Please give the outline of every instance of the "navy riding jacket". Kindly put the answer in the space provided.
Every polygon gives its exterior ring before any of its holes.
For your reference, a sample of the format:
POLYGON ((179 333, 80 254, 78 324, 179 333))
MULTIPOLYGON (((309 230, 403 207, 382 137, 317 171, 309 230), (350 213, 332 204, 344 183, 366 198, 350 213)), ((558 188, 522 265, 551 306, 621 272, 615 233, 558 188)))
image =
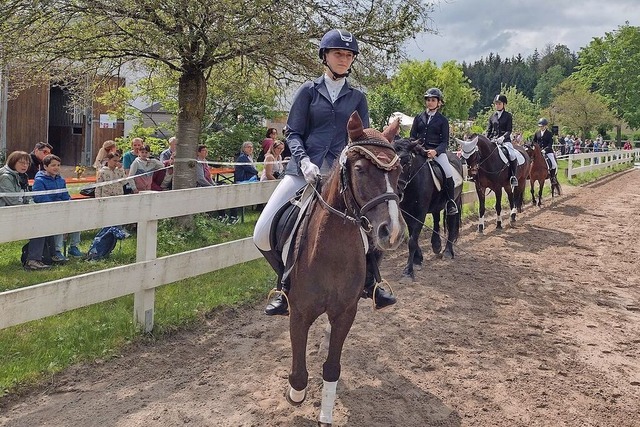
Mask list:
POLYGON ((339 156, 348 141, 347 124, 349 118, 354 111, 358 111, 363 123, 364 128, 369 128, 369 115, 366 97, 361 91, 351 87, 346 80, 334 104, 332 103, 324 79, 324 75, 314 81, 303 84, 296 93, 289 114, 287 124, 289 131, 287 142, 292 154, 292 161, 287 164, 286 174, 300 175, 299 163, 303 157, 308 156, 313 163, 320 167, 325 159, 330 167, 339 156))
POLYGON ((552 148, 553 141, 553 137, 552 132, 547 129, 541 134, 540 130, 535 133, 533 138, 533 142, 539 144, 541 149, 545 150, 545 153, 553 153, 553 146, 552 148))
POLYGON ((427 149, 435 149, 438 155, 446 152, 449 140, 449 123, 447 118, 438 111, 433 116, 430 122, 428 122, 428 115, 425 111, 415 117, 413 123, 410 133, 410 139, 422 139, 423 146, 427 149))

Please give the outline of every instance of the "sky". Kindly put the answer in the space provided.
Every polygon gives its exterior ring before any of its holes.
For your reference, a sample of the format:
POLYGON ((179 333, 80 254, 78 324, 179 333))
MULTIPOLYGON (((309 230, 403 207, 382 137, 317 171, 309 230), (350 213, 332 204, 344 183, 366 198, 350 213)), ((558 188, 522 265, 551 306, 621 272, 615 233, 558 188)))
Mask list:
POLYGON ((431 28, 438 30, 438 35, 425 33, 406 43, 406 51, 411 59, 435 61, 439 65, 448 60, 472 63, 492 52, 497 53, 504 59, 521 54, 525 58, 532 54, 536 48, 542 53, 546 45, 564 44, 574 53, 589 44, 594 37, 601 37, 629 21, 629 25, 640 26, 640 0, 449 0, 442 0, 435 6, 431 28))

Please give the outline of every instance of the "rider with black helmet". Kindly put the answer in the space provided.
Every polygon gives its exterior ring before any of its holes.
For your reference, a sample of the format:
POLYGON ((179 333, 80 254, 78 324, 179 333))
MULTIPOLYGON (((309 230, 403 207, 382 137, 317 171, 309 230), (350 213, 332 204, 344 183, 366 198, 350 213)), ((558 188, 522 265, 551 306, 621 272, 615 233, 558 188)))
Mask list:
POLYGON ((503 137, 503 145, 507 147, 509 152, 509 160, 511 176, 510 179, 510 183, 512 187, 518 186, 517 173, 518 162, 516 157, 516 153, 511 142, 511 133, 513 129, 512 118, 512 114, 504 110, 507 103, 507 97, 502 94, 497 94, 494 100, 496 111, 489 119, 488 127, 485 135, 490 139, 495 139, 503 137))
POLYGON ((534 135, 533 140, 534 143, 538 143, 543 153, 549 160, 550 165, 549 172, 551 181, 554 182, 557 180, 556 174, 557 168, 557 164, 553 147, 553 136, 552 132, 548 130, 548 120, 545 118, 541 118, 538 122, 538 126, 539 128, 534 135))
MULTIPOLYGON (((255 226, 253 239, 255 244, 281 278, 284 268, 282 257, 271 248, 270 235, 272 221, 277 211, 308 183, 312 185, 321 174, 326 176, 348 142, 347 125, 349 118, 354 111, 358 111, 365 128, 369 127, 369 113, 367 101, 364 93, 350 85, 346 78, 350 73, 352 64, 359 52, 358 41, 349 31, 334 29, 327 32, 321 39, 318 54, 325 67, 325 73, 314 81, 305 82, 298 90, 294 97, 287 121, 287 142, 291 151, 291 158, 285 171, 285 175, 265 206, 255 226)), ((395 297, 379 286, 374 288, 373 274, 368 271, 365 286, 366 297, 372 297, 375 291, 376 309, 396 303, 395 297)), ((266 306, 265 315, 288 315, 288 303, 283 295, 279 294, 266 306)), ((281 290, 286 293, 289 289, 289 284, 284 282, 281 290)), ((372 261, 367 253, 367 266, 372 261)))
POLYGON ((428 158, 435 159, 442 168, 445 174, 445 188, 447 196, 449 200, 447 204, 447 215, 454 215, 458 213, 458 209, 454 199, 454 192, 453 169, 449 161, 446 153, 449 140, 449 123, 447 118, 438 111, 443 102, 443 95, 441 90, 437 88, 430 88, 424 93, 425 105, 425 111, 417 115, 414 120, 410 133, 410 139, 421 139, 423 147, 425 148, 428 158))

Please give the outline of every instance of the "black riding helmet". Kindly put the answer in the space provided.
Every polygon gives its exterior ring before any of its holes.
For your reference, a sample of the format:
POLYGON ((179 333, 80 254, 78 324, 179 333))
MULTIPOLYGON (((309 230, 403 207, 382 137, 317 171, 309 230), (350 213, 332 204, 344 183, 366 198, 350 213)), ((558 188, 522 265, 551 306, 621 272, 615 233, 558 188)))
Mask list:
POLYGON ((337 74, 329 67, 325 58, 325 51, 329 49, 343 49, 351 51, 354 53, 354 57, 359 54, 358 43, 354 35, 345 30, 339 29, 332 29, 323 36, 320 42, 318 54, 323 64, 329 68, 336 78, 348 77, 352 69, 347 70, 347 72, 343 74, 337 74))
POLYGON ((433 97, 437 98, 439 101, 443 102, 443 95, 441 90, 437 88, 429 88, 424 94, 424 98, 433 97))
POLYGON ((547 126, 548 124, 548 120, 546 118, 542 118, 538 121, 538 125, 541 126, 547 126))
POLYGON ((494 104, 496 102, 501 102, 505 104, 507 104, 507 98, 506 96, 502 94, 497 94, 494 100, 494 104))

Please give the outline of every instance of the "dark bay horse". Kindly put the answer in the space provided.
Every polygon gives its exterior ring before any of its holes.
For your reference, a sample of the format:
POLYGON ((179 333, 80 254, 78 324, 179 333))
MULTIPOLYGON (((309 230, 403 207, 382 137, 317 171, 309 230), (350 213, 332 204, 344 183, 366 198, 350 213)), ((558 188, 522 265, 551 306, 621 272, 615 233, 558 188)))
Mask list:
POLYGON ((306 220, 296 238, 294 250, 296 258, 290 273, 291 289, 289 293, 290 335, 292 350, 292 364, 289 380, 290 387, 285 395, 292 405, 300 405, 305 400, 308 377, 306 366, 306 351, 309 328, 322 313, 327 314, 331 329, 327 359, 323 365, 323 387, 321 408, 318 422, 319 426, 331 426, 336 387, 341 371, 341 354, 344 342, 354 320, 366 277, 366 254, 369 244, 380 250, 392 250, 400 245, 404 237, 405 224, 400 213, 397 183, 401 168, 391 141, 392 133, 383 134, 373 129, 364 129, 359 115, 355 111, 348 122, 350 142, 322 188, 321 195, 309 208, 306 220))
POLYGON ((520 146, 515 145, 514 148, 522 154, 525 160, 523 164, 518 166, 517 171, 518 186, 513 189, 510 184, 510 175, 509 164, 504 162, 499 153, 500 145, 481 134, 470 141, 455 140, 461 145, 462 155, 467 161, 469 175, 474 180, 479 203, 479 219, 478 230, 481 234, 484 230, 485 200, 487 187, 493 191, 496 199, 495 206, 497 216, 496 229, 502 229, 501 205, 502 201, 502 189, 506 192, 511 210, 510 215, 511 224, 516 222, 516 213, 521 212, 526 182, 531 165, 531 160, 525 150, 520 146))
POLYGON ((436 186, 429 163, 433 164, 434 170, 441 171, 436 162, 427 159, 424 150, 419 141, 411 141, 407 139, 400 139, 393 142, 402 166, 402 170, 399 180, 399 191, 401 198, 400 207, 409 231, 408 250, 408 259, 403 274, 403 279, 415 280, 414 271, 414 265, 421 266, 423 261, 423 255, 418 241, 427 213, 431 213, 433 218, 433 228, 431 236, 431 244, 434 254, 440 254, 442 249, 442 242, 440 232, 440 216, 443 209, 444 228, 447 233, 445 248, 442 256, 447 259, 452 259, 454 255, 454 244, 458 238, 461 221, 462 203, 461 199, 462 187, 462 164, 459 158, 451 153, 447 153, 450 162, 459 175, 458 180, 460 184, 455 187, 455 202, 458 208, 458 213, 454 215, 446 215, 445 207, 448 199, 443 186, 440 191, 436 186))
MULTIPOLYGON (((530 184, 530 189, 533 205, 542 206, 542 195, 546 179, 551 177, 549 171, 549 166, 545 157, 538 143, 534 143, 531 145, 525 145, 525 148, 531 159, 532 163, 529 176, 530 184), (538 199, 536 200, 534 188, 536 182, 538 182, 538 199)), ((551 181, 551 193, 554 198, 556 194, 561 195, 561 187, 555 176, 551 181)))

